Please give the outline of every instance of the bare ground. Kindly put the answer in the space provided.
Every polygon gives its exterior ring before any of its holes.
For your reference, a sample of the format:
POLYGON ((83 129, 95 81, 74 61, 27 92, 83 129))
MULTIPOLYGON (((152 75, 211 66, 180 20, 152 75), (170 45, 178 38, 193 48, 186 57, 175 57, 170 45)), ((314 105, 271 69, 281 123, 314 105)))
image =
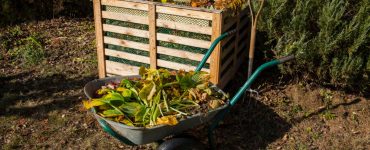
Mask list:
MULTIPOLYGON (((86 82, 97 78, 97 64, 96 60, 93 21, 86 19, 69 19, 61 18, 39 22, 32 22, 8 27, 0 28, 0 62, 0 141, 1 149, 141 149, 152 149, 151 145, 133 146, 127 146, 103 132, 90 113, 82 108, 81 100, 85 99, 82 88, 86 82), (27 65, 23 59, 10 56, 9 52, 23 44, 16 42, 32 35, 37 36, 45 51, 45 59, 33 65, 27 65)), ((222 149, 370 149, 370 99, 360 95, 332 89, 293 80, 280 75, 272 75, 266 71, 252 88, 260 92, 256 94, 249 94, 234 107, 231 113, 216 130, 217 148, 222 149)), ((227 88, 227 92, 234 93, 244 80, 245 68, 242 67, 237 75, 227 88)), ((207 144, 206 129, 200 127, 188 132, 207 144)))

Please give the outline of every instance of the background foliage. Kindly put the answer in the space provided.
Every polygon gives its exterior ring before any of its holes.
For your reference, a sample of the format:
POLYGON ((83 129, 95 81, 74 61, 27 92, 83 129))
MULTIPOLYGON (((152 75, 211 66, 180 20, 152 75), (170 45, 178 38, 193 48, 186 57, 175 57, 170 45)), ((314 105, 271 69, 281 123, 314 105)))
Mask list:
POLYGON ((92 2, 89 0, 0 0, 0 26, 21 22, 32 20, 39 20, 48 19, 61 16, 72 17, 81 17, 92 16, 92 2))
POLYGON ((314 81, 338 87, 342 87, 354 89, 358 89, 362 91, 369 89, 370 61, 369 34, 370 26, 370 9, 369 5, 370 1, 366 0, 324 0, 320 1, 314 0, 275 0, 267 2, 264 8, 263 16, 259 19, 259 31, 264 32, 268 35, 268 41, 264 45, 270 45, 274 51, 277 57, 293 54, 299 57, 295 64, 281 68, 284 73, 291 74, 299 74, 314 81))

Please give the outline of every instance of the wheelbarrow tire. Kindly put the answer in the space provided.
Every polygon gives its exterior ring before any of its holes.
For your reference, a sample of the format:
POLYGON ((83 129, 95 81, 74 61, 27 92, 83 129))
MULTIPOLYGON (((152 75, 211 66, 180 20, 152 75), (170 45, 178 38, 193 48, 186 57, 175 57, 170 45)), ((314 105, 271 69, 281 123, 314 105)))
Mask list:
POLYGON ((204 144, 191 138, 173 138, 169 140, 167 140, 158 146, 157 150, 203 150, 206 148, 204 144))

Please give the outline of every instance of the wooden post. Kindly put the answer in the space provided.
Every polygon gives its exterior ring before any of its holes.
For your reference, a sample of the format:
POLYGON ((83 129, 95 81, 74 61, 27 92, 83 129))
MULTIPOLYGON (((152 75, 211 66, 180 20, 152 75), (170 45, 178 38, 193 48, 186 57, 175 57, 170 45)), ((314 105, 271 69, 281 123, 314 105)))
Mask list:
POLYGON ((149 5, 148 3, 148 7, 149 31, 149 42, 150 60, 150 68, 155 69, 157 68, 157 44, 156 23, 156 6, 154 3, 150 3, 149 5))
POLYGON ((102 21, 102 16, 101 5, 101 1, 99 0, 93 0, 94 14, 95 27, 96 37, 97 55, 98 60, 98 64, 99 78, 103 78, 106 77, 106 66, 105 61, 104 42, 103 36, 102 21))
MULTIPOLYGON (((215 84, 220 85, 219 80, 220 82, 220 74, 221 56, 221 44, 219 43, 215 48, 211 56, 210 70, 212 71, 210 72, 211 78, 211 82, 215 84)), ((212 42, 222 34, 222 23, 223 25, 222 18, 222 13, 215 13, 213 14, 212 25, 212 38, 211 36, 212 42)), ((222 86, 222 83, 221 84, 222 86)))

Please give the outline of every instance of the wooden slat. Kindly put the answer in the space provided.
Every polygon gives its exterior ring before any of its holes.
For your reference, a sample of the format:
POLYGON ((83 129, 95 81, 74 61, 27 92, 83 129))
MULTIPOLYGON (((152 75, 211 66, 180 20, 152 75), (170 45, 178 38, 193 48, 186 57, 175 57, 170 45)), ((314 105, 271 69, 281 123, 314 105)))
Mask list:
POLYGON ((104 36, 104 43, 109 44, 111 44, 125 47, 137 49, 145 51, 149 51, 149 46, 148 44, 144 44, 142 43, 136 42, 120 39, 104 36))
POLYGON ((246 25, 250 22, 247 20, 241 19, 240 24, 240 29, 243 30, 248 30, 248 25, 246 25))
POLYGON ((238 53, 243 50, 248 51, 247 44, 247 42, 241 42, 243 43, 239 45, 239 48, 236 53, 238 53))
MULTIPOLYGON (((227 56, 231 53, 233 53, 235 48, 235 44, 230 44, 229 46, 224 48, 221 55, 221 59, 225 59, 226 56, 227 56)), ((226 58, 227 59, 233 59, 233 57, 231 58, 226 58)), ((230 55, 232 56, 234 55, 230 55)))
POLYGON ((142 30, 131 28, 124 27, 112 25, 107 24, 103 24, 103 30, 105 31, 117 33, 122 34, 134 36, 146 38, 149 38, 149 32, 144 30, 142 30))
POLYGON ((118 76, 113 74, 108 74, 105 76, 109 77, 118 76))
MULTIPOLYGON (((192 71, 196 69, 196 67, 194 66, 183 64, 172 62, 164 60, 158 59, 157 62, 158 62, 158 66, 159 66, 172 69, 179 70, 192 71)), ((203 68, 202 71, 210 72, 209 71, 211 70, 203 68)))
POLYGON ((107 49, 105 49, 105 55, 110 56, 121 58, 125 59, 139 62, 149 64, 150 62, 150 61, 149 57, 147 57, 139 55, 129 53, 115 50, 107 49))
POLYGON ((245 9, 241 12, 240 12, 239 16, 241 17, 239 18, 242 18, 249 13, 249 9, 245 9))
POLYGON ((104 46, 102 24, 101 4, 100 0, 95 0, 93 1, 94 13, 95 26, 96 36, 97 52, 98 64, 99 78, 104 78, 106 75, 106 65, 104 59, 105 61, 104 46))
MULTIPOLYGON (((204 55, 203 54, 199 54, 185 51, 181 50, 180 50, 169 48, 158 46, 157 47, 157 51, 158 53, 167 55, 172 56, 188 59, 197 61, 201 61, 204 55)), ((210 63, 210 59, 209 60, 208 58, 207 63, 210 63)))
POLYGON ((102 11, 102 17, 104 18, 118 20, 122 21, 135 23, 142 24, 148 24, 148 18, 140 16, 129 15, 121 13, 111 12, 106 11, 102 11))
POLYGON ((232 71, 227 71, 221 78, 220 84, 221 82, 221 88, 222 88, 227 85, 227 84, 234 76, 234 72, 232 71))
MULTIPOLYGON (((222 40, 222 43, 221 44, 223 48, 231 39, 233 39, 234 36, 235 38, 235 34, 227 37, 225 38, 227 39, 222 40)), ((233 43, 234 43, 234 41, 230 41, 233 43)))
POLYGON ((161 41, 164 41, 174 43, 180 44, 187 45, 195 47, 203 48, 208 49, 210 47, 211 43, 210 41, 207 41, 195 39, 183 37, 172 35, 160 33, 157 33, 157 39, 161 41))
POLYGON ((148 21, 149 19, 149 36, 150 34, 149 43, 150 61, 150 68, 155 69, 157 68, 157 41, 156 24, 156 6, 153 4, 149 4, 148 21))
MULTIPOLYGON (((251 31, 249 27, 247 28, 242 28, 238 31, 240 31, 240 36, 243 37, 247 37, 248 33, 250 33, 250 31, 251 31)), ((245 40, 247 40, 246 38, 245 40)), ((248 38, 249 38, 249 37, 248 36, 248 38)))
MULTIPOLYGON (((210 70, 212 71, 210 72, 211 78, 211 82, 217 85, 218 83, 219 85, 220 77, 220 64, 221 48, 221 44, 218 44, 215 48, 211 56, 210 70)), ((213 14, 212 25, 213 30, 212 31, 212 41, 213 41, 221 35, 222 29, 222 13, 220 14, 213 14)))
POLYGON ((230 28, 234 25, 235 25, 237 20, 235 19, 237 18, 231 18, 233 19, 229 19, 225 25, 224 23, 223 30, 224 32, 228 31, 233 29, 234 28, 230 28))
POLYGON ((243 14, 239 14, 235 17, 237 18, 236 27, 237 33, 236 31, 234 43, 235 47, 233 53, 233 67, 234 65, 233 70, 233 72, 237 72, 238 67, 237 65, 238 61, 243 61, 239 59, 238 60, 238 55, 237 53, 239 49, 240 33, 240 27, 241 15, 243 14))
POLYGON ((135 66, 133 66, 121 63, 111 61, 107 60, 106 59, 107 69, 107 73, 110 74, 125 76, 130 75, 138 75, 139 73, 139 67, 135 66))
POLYGON ((106 5, 111 6, 127 8, 141 10, 147 11, 148 10, 148 6, 149 5, 140 3, 132 2, 117 0, 102 0, 102 5, 106 5))
POLYGON ((193 18, 203 19, 208 20, 212 20, 212 17, 213 13, 204 12, 200 11, 186 10, 188 9, 175 8, 163 6, 157 6, 157 13, 171 14, 174 15, 183 16, 193 18))
POLYGON ((231 71, 229 72, 235 71, 231 68, 226 68, 229 67, 230 63, 233 62, 233 58, 228 58, 225 63, 222 64, 221 71, 222 72, 226 70, 227 71, 231 71))
POLYGON ((193 25, 180 23, 172 21, 163 20, 157 19, 157 21, 156 22, 158 27, 162 27, 167 28, 178 30, 192 32, 199 33, 203 34, 212 35, 212 28, 210 27, 205 27, 197 25, 193 25))
POLYGON ((247 55, 247 51, 245 51, 239 55, 238 55, 237 59, 238 58, 236 62, 236 65, 234 67, 236 71, 237 71, 244 61, 249 60, 245 57, 249 56, 247 55))

